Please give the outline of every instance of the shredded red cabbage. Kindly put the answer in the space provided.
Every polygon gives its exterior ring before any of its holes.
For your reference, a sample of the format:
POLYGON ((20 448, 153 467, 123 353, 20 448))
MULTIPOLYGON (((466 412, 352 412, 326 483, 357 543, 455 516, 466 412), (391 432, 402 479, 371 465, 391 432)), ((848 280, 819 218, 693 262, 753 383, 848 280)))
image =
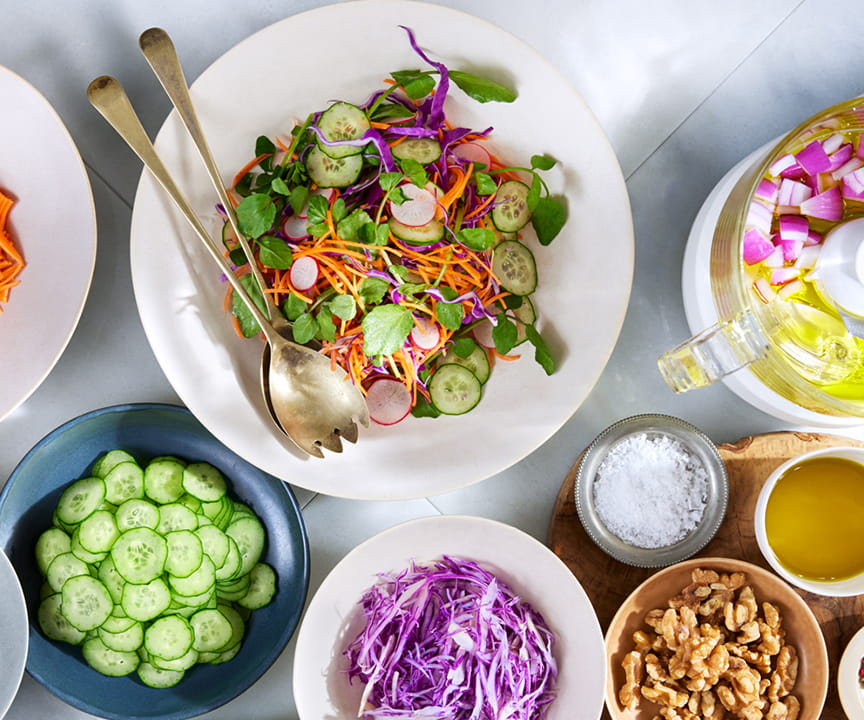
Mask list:
POLYGON ((367 624, 344 650, 349 662, 349 682, 357 679, 365 684, 359 716, 371 718, 444 718, 451 720, 541 720, 554 697, 557 666, 552 653, 555 637, 539 613, 513 593, 507 585, 474 562, 446 557, 427 566, 413 563, 395 576, 382 574, 380 582, 369 589, 360 601, 367 624))

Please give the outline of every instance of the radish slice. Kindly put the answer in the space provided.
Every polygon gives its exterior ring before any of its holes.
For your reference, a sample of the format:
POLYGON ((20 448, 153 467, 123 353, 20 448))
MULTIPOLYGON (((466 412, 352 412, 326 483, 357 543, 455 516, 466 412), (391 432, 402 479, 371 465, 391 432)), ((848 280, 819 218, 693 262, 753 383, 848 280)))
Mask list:
POLYGON ((411 182, 400 187, 402 192, 408 199, 400 204, 390 201, 391 216, 397 221, 409 227, 419 227, 427 224, 435 218, 438 205, 436 197, 433 193, 424 188, 419 188, 411 182))
POLYGON ((410 337, 415 346, 423 350, 429 350, 437 346, 440 340, 440 331, 436 323, 422 316, 415 318, 415 326, 410 333, 410 337))
POLYGON ((308 227, 308 219, 295 215, 291 215, 284 220, 282 226, 282 232, 289 240, 299 240, 309 236, 308 227))
POLYGON ((388 377, 380 377, 372 382, 367 390, 366 399, 370 417, 375 422, 382 425, 392 425, 401 421, 410 413, 412 400, 410 392, 401 381, 388 377))
POLYGON ((453 153, 456 157, 468 162, 475 163, 475 170, 482 169, 477 166, 482 165, 486 167, 484 169, 489 169, 492 163, 491 156, 487 149, 481 144, 474 142, 465 142, 453 147, 453 153))
POLYGON ((296 259, 291 265, 289 277, 292 285, 295 289, 302 292, 310 289, 315 286, 319 273, 318 263, 312 256, 303 256, 296 259))

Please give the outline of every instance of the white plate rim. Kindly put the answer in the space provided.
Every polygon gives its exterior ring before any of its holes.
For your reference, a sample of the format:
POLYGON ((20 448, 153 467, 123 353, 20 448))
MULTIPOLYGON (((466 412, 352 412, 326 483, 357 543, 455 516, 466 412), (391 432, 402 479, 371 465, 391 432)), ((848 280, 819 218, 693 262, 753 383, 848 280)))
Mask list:
MULTIPOLYGON (((410 418, 394 427, 362 430, 358 446, 348 445, 343 455, 329 454, 324 462, 302 458, 271 426, 258 389, 259 349, 248 342, 238 348, 227 318, 201 331, 202 309, 194 304, 208 291, 204 272, 193 278, 188 266, 194 262, 210 263, 193 239, 178 245, 171 233, 185 235, 185 226, 148 174, 142 173, 134 202, 131 232, 133 287, 145 333, 164 373, 183 402, 209 430, 234 451, 287 482, 317 492, 354 499, 408 499, 436 495, 470 485, 507 469, 546 442, 576 411, 599 379, 621 332, 632 285, 634 258, 633 225, 625 182, 611 145, 588 107, 569 82, 535 50, 500 28, 473 16, 441 6, 401 0, 354 0, 297 14, 260 30, 224 54, 191 85, 201 118, 219 163, 220 140, 236 130, 228 119, 207 111, 233 105, 224 95, 232 67, 247 66, 263 46, 293 32, 297 41, 312 28, 325 25, 338 35, 330 40, 339 47, 339 37, 364 18, 394 17, 391 44, 407 44, 397 23, 421 28, 417 41, 428 50, 444 43, 454 24, 490 42, 493 37, 502 58, 517 54, 520 63, 543 69, 541 89, 531 82, 518 89, 526 105, 550 86, 562 95, 556 100, 578 116, 580 144, 568 136, 560 154, 582 158, 561 171, 570 204, 585 211, 547 251, 571 242, 570 233, 579 234, 578 257, 593 269, 566 288, 541 287, 537 293, 571 293, 574 311, 585 320, 566 318, 568 342, 557 341, 568 353, 556 374, 539 382, 540 371, 530 357, 495 372, 513 375, 487 387, 481 407, 466 416, 429 421, 410 418), (519 408, 520 425, 516 439, 500 439, 487 423, 470 424, 487 411, 492 418, 524 387, 536 403, 519 408), (464 443, 477 429, 482 424, 483 439, 471 448, 459 447, 458 460, 426 468, 415 453, 436 444, 464 443), (161 260, 160 246, 186 255, 184 267, 175 272, 161 260), (196 336, 206 340, 207 363, 198 362, 196 336), (184 287, 169 286, 165 274, 174 272, 184 287), (602 176, 601 190, 586 180, 602 176), (398 433, 398 444, 387 441, 388 434, 398 433), (594 237, 603 229, 609 233, 601 241, 594 237), (434 423, 446 423, 446 429, 433 428, 434 423), (360 481, 345 481, 354 472, 360 481), (579 322, 577 338, 570 331, 579 322)), ((183 133, 175 112, 170 114, 155 140, 168 166, 194 189, 193 208, 212 207, 209 184, 183 133)), ((488 50, 468 58, 478 64, 490 59, 488 50)), ((223 310, 214 293, 206 313, 223 310)), ((254 95, 243 95, 243 106, 253 105, 254 95)), ((549 259, 543 272, 558 272, 549 259)), ((555 148, 536 147, 531 151, 544 152, 555 148)), ((503 110, 496 118, 509 120, 503 110)))
MULTIPOLYGON (((77 257, 77 273, 71 274, 74 281, 64 296, 57 298, 48 306, 35 308, 33 319, 22 318, 22 322, 39 330, 38 342, 21 343, 19 337, 3 343, 4 320, 8 322, 28 312, 25 283, 45 285, 45 278, 34 277, 42 258, 28 238, 21 239, 20 247, 28 263, 21 275, 22 284, 15 288, 0 320, 0 341, 15 358, 16 349, 22 356, 16 360, 25 371, 29 380, 13 384, 0 398, 0 422, 29 398, 49 375, 67 347, 82 315, 95 270, 97 239, 97 225, 94 199, 86 167, 73 138, 57 111, 37 88, 20 75, 0 64, 0 88, 4 93, 4 100, 14 107, 17 101, 6 93, 16 93, 19 101, 26 100, 29 108, 37 108, 39 127, 51 133, 43 136, 44 144, 39 152, 44 153, 47 158, 62 159, 69 174, 54 180, 57 186, 63 186, 63 192, 53 196, 62 207, 53 207, 51 216, 77 219, 81 224, 78 232, 58 233, 69 246, 65 251, 61 248, 57 252, 65 261, 55 261, 49 269, 65 266, 70 258, 77 257), (50 317, 60 320, 55 332, 46 334, 44 321, 50 309, 50 317), (37 354, 32 352, 33 346, 39 349, 37 354)), ((10 213, 9 220, 14 229, 17 214, 28 201, 26 188, 15 183, 15 168, 0 167, 0 183, 17 196, 18 201, 10 213)), ((18 113, 5 113, 8 119, 0 121, 18 124, 35 122, 33 117, 24 118, 18 113)), ((53 238, 46 232, 43 242, 48 242, 53 238)), ((0 163, 5 154, 0 147, 0 163)))
POLYGON ((400 570, 412 560, 428 562, 445 555, 476 561, 509 585, 513 591, 540 612, 556 635, 555 653, 560 678, 578 679, 559 689, 560 694, 548 708, 547 720, 562 720, 571 716, 573 708, 578 707, 582 718, 600 717, 603 710, 606 679, 606 654, 602 631, 593 606, 578 580, 554 552, 526 532, 500 521, 469 515, 434 515, 405 521, 378 533, 355 547, 329 572, 309 602, 298 630, 293 671, 293 694, 300 720, 346 720, 353 715, 341 716, 329 696, 328 688, 333 654, 341 652, 341 645, 335 635, 359 615, 358 602, 363 591, 375 582, 377 573, 400 570), (538 583, 529 582, 529 576, 537 577, 538 572, 543 579, 538 583))
POLYGON ((858 681, 858 672, 864 653, 864 628, 860 628, 848 643, 842 654, 837 673, 837 687, 842 707, 849 720, 864 720, 864 691, 858 681))
POLYGON ((4 552, 0 549, 0 586, 5 586, 6 591, 3 595, 2 609, 0 615, 0 648, 2 652, 2 663, 3 671, 0 675, 0 719, 5 715, 16 696, 25 670, 29 644, 29 622, 24 594, 16 573, 10 561, 4 552))

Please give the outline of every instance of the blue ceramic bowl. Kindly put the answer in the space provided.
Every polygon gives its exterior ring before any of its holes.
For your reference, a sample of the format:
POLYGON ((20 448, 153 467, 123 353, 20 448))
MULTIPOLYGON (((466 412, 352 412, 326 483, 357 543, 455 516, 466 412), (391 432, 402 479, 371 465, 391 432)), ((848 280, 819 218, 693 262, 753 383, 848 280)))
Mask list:
POLYGON ((96 410, 67 422, 40 441, 19 463, 0 494, 0 546, 9 557, 22 583, 31 622, 27 671, 61 699, 79 709, 104 718, 177 720, 192 717, 220 706, 250 687, 281 654, 298 624, 308 589, 309 553, 307 533, 298 504, 288 485, 252 466, 217 441, 186 409, 169 405, 133 404, 96 410), (169 689, 148 689, 134 675, 115 679, 100 675, 86 664, 78 647, 46 640, 35 621, 42 581, 34 557, 33 547, 40 533, 51 525, 52 512, 63 488, 75 479, 86 476, 96 458, 114 447, 127 450, 141 463, 163 453, 212 463, 225 474, 234 497, 251 506, 263 522, 269 535, 263 558, 278 572, 278 592, 270 605, 251 613, 241 651, 233 660, 219 665, 195 665, 178 685, 169 689))

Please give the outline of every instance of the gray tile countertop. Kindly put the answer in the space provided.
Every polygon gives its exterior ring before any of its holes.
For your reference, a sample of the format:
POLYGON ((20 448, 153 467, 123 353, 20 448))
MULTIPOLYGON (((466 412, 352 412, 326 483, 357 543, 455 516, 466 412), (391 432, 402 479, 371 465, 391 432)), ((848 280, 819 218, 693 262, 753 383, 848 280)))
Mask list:
MULTIPOLYGON (((723 2, 608 0, 448 0, 442 3, 491 21, 534 47, 569 79, 595 113, 617 154, 630 196, 635 232, 635 270, 630 304, 619 340, 601 377, 579 410, 541 447, 502 473, 467 488, 421 500, 382 502, 345 500, 298 490, 312 550, 311 596, 331 568, 352 548, 375 533, 404 520, 438 513, 479 515, 509 523, 544 541, 557 491, 575 459, 598 432, 621 417, 644 412, 669 413, 697 425, 717 443, 791 426, 754 408, 721 384, 677 397, 656 372, 656 357, 690 335, 681 298, 681 263, 690 225, 709 191, 737 161, 822 108, 862 93, 864 39, 855 22, 861 7, 852 0, 826 4, 817 0, 730 0, 723 2)), ((0 487, 33 444, 64 421, 98 407, 129 402, 180 402, 147 343, 131 290, 129 234, 133 197, 142 168, 86 101, 85 89, 92 78, 106 73, 120 77, 131 94, 151 100, 139 106, 147 130, 155 134, 171 109, 136 50, 138 34, 154 24, 166 28, 183 51, 185 70, 191 81, 240 40, 277 20, 326 4, 317 0, 250 0, 240 3, 221 0, 79 0, 69 3, 34 0, 5 4, 0 62, 32 83, 51 102, 71 132, 89 172, 98 218, 98 252, 94 279, 80 323, 66 351, 44 383, 0 425, 0 487)), ((291 691, 294 642, 257 683, 229 704, 202 717, 288 720, 297 716, 291 691)), ((27 675, 6 718, 14 720, 89 718, 56 698, 27 675)), ((864 425, 841 431, 864 440, 864 425)))

